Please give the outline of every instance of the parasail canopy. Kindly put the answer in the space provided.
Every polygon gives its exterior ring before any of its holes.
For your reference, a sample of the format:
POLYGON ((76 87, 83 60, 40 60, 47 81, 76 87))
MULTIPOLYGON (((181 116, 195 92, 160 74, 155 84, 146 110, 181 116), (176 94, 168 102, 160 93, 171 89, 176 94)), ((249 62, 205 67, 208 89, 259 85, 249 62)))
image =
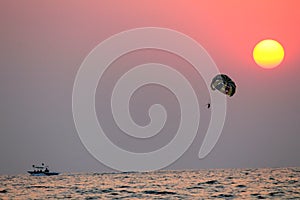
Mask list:
POLYGON ((232 96, 235 94, 236 90, 236 86, 234 82, 228 76, 224 74, 220 74, 216 76, 215 76, 212 81, 211 84, 211 89, 213 90, 217 90, 231 97, 232 96))

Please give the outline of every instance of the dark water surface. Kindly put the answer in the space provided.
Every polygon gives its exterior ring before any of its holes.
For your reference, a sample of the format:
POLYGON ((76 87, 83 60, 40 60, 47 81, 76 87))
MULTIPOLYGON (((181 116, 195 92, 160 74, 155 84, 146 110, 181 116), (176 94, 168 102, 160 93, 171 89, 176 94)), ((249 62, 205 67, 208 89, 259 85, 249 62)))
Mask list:
POLYGON ((300 199, 300 167, 296 168, 273 168, 251 169, 222 169, 187 171, 162 171, 142 173, 90 173, 62 174, 57 176, 47 177, 35 177, 27 175, 0 175, 0 199, 101 199, 200 199, 300 199))

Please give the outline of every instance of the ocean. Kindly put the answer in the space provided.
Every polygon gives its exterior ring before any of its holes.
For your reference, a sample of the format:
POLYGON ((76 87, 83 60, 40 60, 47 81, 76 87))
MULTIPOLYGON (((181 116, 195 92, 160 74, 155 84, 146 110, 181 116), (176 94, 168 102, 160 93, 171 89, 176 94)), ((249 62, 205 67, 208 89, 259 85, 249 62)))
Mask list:
POLYGON ((249 169, 222 169, 200 170, 168 171, 161 171, 138 173, 133 172, 123 173, 64 173, 57 176, 40 177, 36 177, 28 175, 0 175, 0 199, 300 199, 300 167, 296 168, 271 168, 249 169))

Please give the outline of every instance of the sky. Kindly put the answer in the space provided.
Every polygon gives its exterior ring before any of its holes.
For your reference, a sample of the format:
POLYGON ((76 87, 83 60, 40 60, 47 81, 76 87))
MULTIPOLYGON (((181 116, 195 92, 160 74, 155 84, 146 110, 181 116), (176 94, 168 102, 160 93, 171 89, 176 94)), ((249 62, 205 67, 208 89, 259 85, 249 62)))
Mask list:
POLYGON ((189 77, 199 101, 201 120, 197 136, 188 150, 175 162, 163 169, 196 169, 219 168, 280 167, 300 166, 300 135, 298 75, 300 71, 300 27, 299 1, 269 0, 185 1, 142 1, 138 0, 110 1, 32 1, 1 0, 0 5, 0 118, 0 174, 17 174, 24 173, 34 164, 45 162, 54 170, 65 172, 106 172, 114 170, 101 163, 91 155, 81 142, 74 124, 72 109, 72 96, 73 86, 77 72, 89 52, 101 42, 113 35, 133 28, 150 27, 161 27, 175 30, 189 36, 205 48, 221 72, 230 76, 237 84, 237 93, 231 98, 227 98, 227 115, 221 136, 215 147, 209 155, 200 161, 197 156, 210 118, 210 111, 203 106, 209 101, 208 90, 201 78, 185 60, 168 52, 150 49, 140 50, 124 55, 111 64, 98 86, 96 96, 96 107, 98 119, 107 131, 107 137, 119 146, 130 151, 147 152, 162 147, 173 137, 180 121, 178 103, 172 93, 165 88, 155 85, 147 85, 134 93, 130 102, 130 109, 133 120, 142 125, 149 123, 147 111, 150 105, 158 102, 165 106, 168 113, 166 125, 158 135, 145 140, 131 138, 118 129, 112 118, 109 95, 117 78, 135 65, 154 61, 167 64, 189 77), (253 49, 258 42, 269 38, 274 39, 281 43, 285 50, 285 58, 279 66, 273 69, 263 69, 254 62, 252 55, 253 49))

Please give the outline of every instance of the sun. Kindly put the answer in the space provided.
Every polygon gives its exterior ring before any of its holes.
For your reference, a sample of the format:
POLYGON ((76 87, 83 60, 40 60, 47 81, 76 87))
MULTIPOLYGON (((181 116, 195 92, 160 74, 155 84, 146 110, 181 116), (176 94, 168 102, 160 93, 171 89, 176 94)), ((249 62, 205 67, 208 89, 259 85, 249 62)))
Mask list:
POLYGON ((284 58, 284 49, 280 43, 275 40, 269 39, 268 39, 260 41, 258 44, 257 43, 253 51, 253 57, 256 63, 263 68, 270 69, 277 67, 283 60, 284 58))

